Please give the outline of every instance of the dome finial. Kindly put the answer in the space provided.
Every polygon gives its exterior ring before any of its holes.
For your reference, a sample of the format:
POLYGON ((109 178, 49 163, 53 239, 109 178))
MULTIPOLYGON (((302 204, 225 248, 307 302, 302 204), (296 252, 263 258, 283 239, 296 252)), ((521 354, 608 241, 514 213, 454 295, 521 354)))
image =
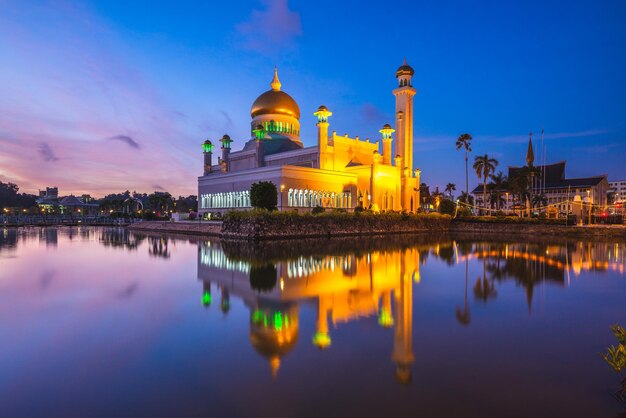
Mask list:
POLYGON ((405 56, 403 61, 403 65, 407 65, 407 63, 406 56, 405 56))
POLYGON ((278 77, 277 67, 275 67, 274 70, 274 74, 272 82, 270 84, 272 90, 276 91, 280 91, 281 85, 282 85, 278 77))

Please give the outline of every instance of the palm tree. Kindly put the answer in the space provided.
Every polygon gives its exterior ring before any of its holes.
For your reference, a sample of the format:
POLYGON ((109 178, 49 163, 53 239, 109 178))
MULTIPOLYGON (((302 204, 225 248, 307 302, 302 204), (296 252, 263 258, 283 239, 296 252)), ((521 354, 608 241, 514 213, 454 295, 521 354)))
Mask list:
POLYGON ((483 180, 483 204, 486 209, 487 207, 486 197, 487 193, 487 180, 491 174, 495 171, 496 166, 498 165, 498 160, 491 158, 486 154, 482 156, 476 156, 474 162, 473 167, 479 179, 482 178, 483 180))
POLYGON ((472 137, 469 133, 464 133, 457 138, 456 143, 456 149, 457 151, 464 147, 465 151, 465 155, 466 175, 466 197, 469 196, 468 183, 468 156, 471 151, 471 145, 472 137))
POLYGON ((478 277, 475 283, 473 291, 475 299, 479 300, 485 303, 491 298, 496 298, 497 294, 494 284, 487 279, 486 274, 487 267, 486 266, 486 256, 483 256, 483 274, 482 281, 480 277, 478 277))
POLYGON ((452 183, 448 183, 445 188, 445 191, 449 193, 450 199, 452 199, 452 192, 456 190, 456 185, 452 183))
POLYGON ((500 209, 500 205, 502 198, 502 194, 504 189, 508 189, 508 178, 500 171, 496 174, 491 176, 493 191, 496 199, 496 206, 499 211, 500 209))

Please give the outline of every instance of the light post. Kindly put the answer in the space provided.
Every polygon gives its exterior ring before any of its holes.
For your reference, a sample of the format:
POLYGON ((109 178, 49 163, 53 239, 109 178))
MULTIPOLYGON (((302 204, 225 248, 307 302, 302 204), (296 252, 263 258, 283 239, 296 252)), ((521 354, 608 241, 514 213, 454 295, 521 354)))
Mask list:
POLYGON ((285 189, 285 185, 283 184, 281 184, 280 187, 280 197, 279 206, 281 213, 283 209, 283 193, 285 189))

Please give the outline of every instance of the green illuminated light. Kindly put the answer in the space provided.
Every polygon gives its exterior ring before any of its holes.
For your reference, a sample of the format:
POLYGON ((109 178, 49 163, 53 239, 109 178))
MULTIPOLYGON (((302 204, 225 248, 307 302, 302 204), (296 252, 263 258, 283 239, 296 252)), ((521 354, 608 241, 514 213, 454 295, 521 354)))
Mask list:
POLYGON ((318 332, 316 332, 313 337, 313 344, 318 347, 322 349, 326 348, 326 347, 330 346, 331 342, 331 339, 328 333, 318 332))
POLYGON ((280 312, 276 312, 275 314, 274 312, 274 328, 278 331, 282 330, 283 324, 283 320, 282 316, 280 312))
POLYGON ((263 318, 263 312, 257 309, 253 312, 252 319, 253 323, 259 323, 263 318))
POLYGON ((208 306, 211 304, 212 298, 212 297, 209 291, 203 293, 202 301, 203 305, 208 306))
POLYGON ((389 327, 393 326, 394 322, 393 318, 391 315, 391 313, 383 309, 382 309, 380 313, 378 321, 381 326, 385 327, 389 327))
POLYGON ((208 153, 212 152, 213 146, 211 142, 207 140, 202 144, 203 148, 203 152, 208 153))

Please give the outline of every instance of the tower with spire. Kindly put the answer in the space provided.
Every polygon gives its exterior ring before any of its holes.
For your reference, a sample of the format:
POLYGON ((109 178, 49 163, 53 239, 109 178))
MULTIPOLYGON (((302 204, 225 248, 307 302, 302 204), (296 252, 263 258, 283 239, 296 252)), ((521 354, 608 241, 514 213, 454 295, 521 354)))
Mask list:
POLYGON ((403 63, 396 72, 396 77, 398 81, 398 87, 392 91, 396 99, 395 113, 396 115, 396 144, 397 142, 396 154, 401 157, 404 165, 402 168, 408 168, 409 174, 413 172, 413 114, 414 110, 413 103, 413 98, 417 92, 412 85, 412 78, 414 74, 414 70, 407 62, 405 58, 403 63))
POLYGON ((529 135, 528 150, 527 148, 526 162, 529 167, 533 166, 534 160, 534 154, 532 142, 532 131, 529 135))

